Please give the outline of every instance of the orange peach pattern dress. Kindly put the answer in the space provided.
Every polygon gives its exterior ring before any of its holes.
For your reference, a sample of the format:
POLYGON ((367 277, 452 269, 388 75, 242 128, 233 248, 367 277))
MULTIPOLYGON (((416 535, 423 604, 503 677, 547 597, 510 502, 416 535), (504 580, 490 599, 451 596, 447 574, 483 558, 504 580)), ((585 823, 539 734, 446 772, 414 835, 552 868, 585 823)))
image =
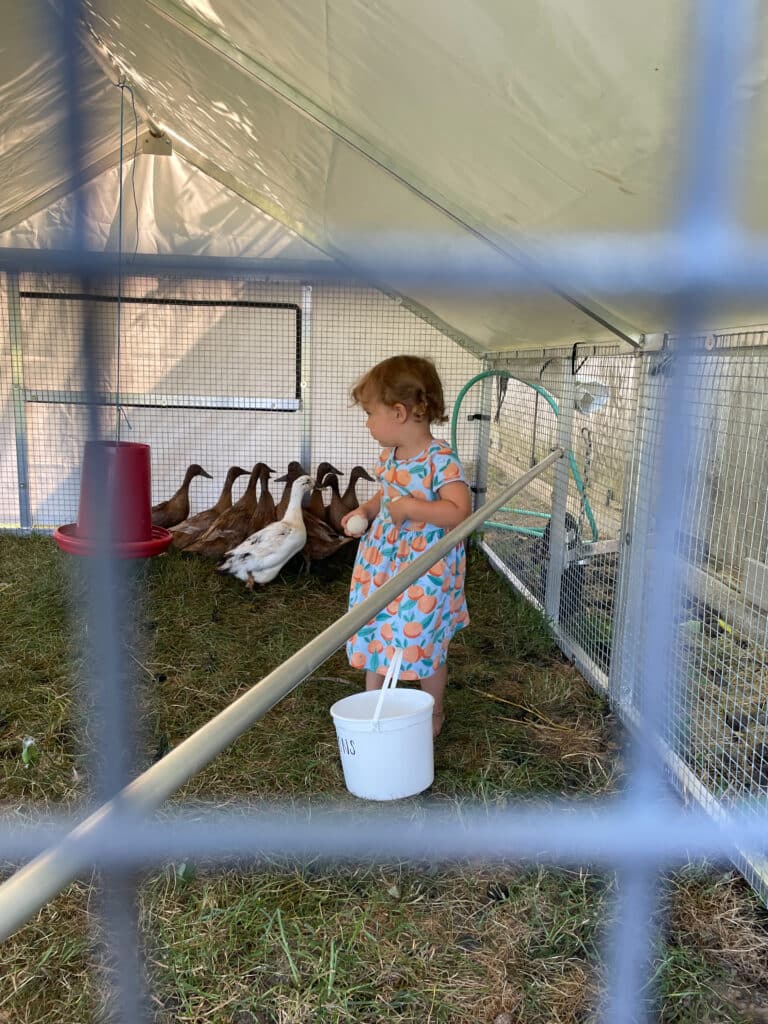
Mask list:
MULTIPOLYGON (((347 654, 352 667, 384 674, 397 646, 404 649, 401 679, 412 680, 431 676, 445 660, 449 643, 457 631, 467 626, 469 619, 464 593, 466 561, 464 547, 461 543, 347 641, 347 654)), ((397 528, 388 514, 390 502, 406 495, 429 501, 438 500, 440 488, 449 483, 466 481, 460 462, 447 441, 433 440, 419 455, 407 460, 395 459, 393 449, 382 449, 376 475, 383 489, 380 511, 360 540, 352 576, 349 605, 355 606, 445 535, 444 528, 407 519, 397 528)))

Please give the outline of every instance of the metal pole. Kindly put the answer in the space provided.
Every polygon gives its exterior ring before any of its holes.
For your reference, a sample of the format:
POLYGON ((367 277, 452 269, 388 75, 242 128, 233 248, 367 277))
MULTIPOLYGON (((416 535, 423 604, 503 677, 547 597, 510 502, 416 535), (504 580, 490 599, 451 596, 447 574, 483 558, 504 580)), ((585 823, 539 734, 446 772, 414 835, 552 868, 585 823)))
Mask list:
POLYGON ((311 396, 312 356, 312 286, 305 284, 302 288, 301 349, 300 393, 302 413, 302 432, 299 461, 311 474, 311 459, 312 419, 311 396))
POLYGON ((29 479, 28 444, 26 415, 22 333, 18 273, 8 272, 7 278, 9 321, 9 336, 11 359, 12 394, 16 448, 17 476, 20 526, 22 530, 31 530, 32 524, 29 479))
POLYGON ((123 182, 124 102, 125 79, 122 75, 120 85, 120 137, 119 182, 118 249, 117 294, 116 325, 116 370, 115 393, 115 440, 119 443, 121 438, 120 434, 121 422, 120 396, 121 376, 121 307, 123 276, 122 269, 123 247, 123 182))
POLYGON ((643 574, 650 531, 650 503, 652 483, 652 462, 649 439, 654 437, 655 411, 651 408, 652 390, 647 372, 659 362, 657 355, 637 353, 627 382, 634 393, 633 428, 626 468, 620 532, 619 569, 616 590, 617 597, 612 620, 614 636, 609 675, 609 693, 612 704, 624 713, 634 713, 633 683, 638 656, 640 639, 637 628, 642 618, 637 608, 644 601, 643 574))
POLYGON ((564 455, 564 450, 558 448, 507 488, 497 497, 450 532, 430 549, 385 583, 376 593, 349 611, 213 719, 184 741, 93 813, 56 846, 40 855, 0 886, 0 940, 8 937, 90 865, 82 843, 119 822, 136 821, 159 805, 236 739, 318 667, 353 634, 459 543, 481 526, 485 519, 527 486, 533 479, 564 455))
POLYGON ((639 357, 636 364, 637 398, 632 439, 632 466, 625 490, 625 503, 622 515, 622 535, 621 560, 618 566, 617 599, 613 618, 616 634, 610 661, 610 695, 613 706, 628 715, 641 714, 637 682, 637 666, 643 642, 644 621, 643 608, 646 601, 648 548, 650 543, 652 512, 651 504, 654 493, 654 447, 657 443, 665 378, 651 376, 654 369, 663 364, 665 353, 650 352, 639 357))
MULTIPOLYGON (((488 458, 490 438, 490 424, 493 382, 492 378, 488 377, 482 383, 479 427, 476 440, 475 476, 473 491, 473 510, 477 510, 484 504, 487 495, 488 475, 488 458)), ((483 361, 483 371, 490 369, 489 361, 486 357, 483 361)))
MULTIPOLYGON (((555 469, 550 527, 547 578, 546 582, 545 611, 548 617, 555 623, 559 622, 560 600, 563 570, 565 565, 566 539, 565 519, 567 504, 569 481, 569 464, 564 459, 555 469)), ((571 445, 575 390, 574 380, 569 361, 564 358, 561 362, 562 384, 562 393, 557 424, 558 428, 558 445, 565 451, 570 451, 571 445)))

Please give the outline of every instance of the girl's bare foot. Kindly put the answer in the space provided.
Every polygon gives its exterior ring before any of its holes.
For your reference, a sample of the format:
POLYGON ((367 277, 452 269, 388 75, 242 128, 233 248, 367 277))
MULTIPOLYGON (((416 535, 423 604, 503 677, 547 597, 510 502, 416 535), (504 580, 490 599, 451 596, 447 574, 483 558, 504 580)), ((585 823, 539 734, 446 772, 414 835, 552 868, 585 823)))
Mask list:
POLYGON ((433 739, 437 737, 440 733, 444 723, 445 717, 444 711, 434 711, 432 717, 432 727, 433 739))

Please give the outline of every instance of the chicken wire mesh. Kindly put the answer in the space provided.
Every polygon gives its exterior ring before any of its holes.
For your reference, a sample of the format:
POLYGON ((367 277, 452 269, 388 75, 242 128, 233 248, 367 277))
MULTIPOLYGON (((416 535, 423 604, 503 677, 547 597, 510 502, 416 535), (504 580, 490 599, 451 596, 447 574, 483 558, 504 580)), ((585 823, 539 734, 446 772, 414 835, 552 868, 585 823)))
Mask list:
MULTIPOLYGON (((696 338, 690 373, 693 383, 685 397, 692 451, 685 478, 685 499, 674 527, 680 584, 676 599, 676 683, 668 698, 666 744, 672 775, 680 789, 715 812, 745 799, 761 809, 768 784, 768 741, 765 705, 768 590, 765 439, 768 434, 768 399, 765 386, 768 334, 756 330, 723 332, 696 338)), ((559 442, 571 444, 573 455, 565 501, 560 503, 566 533, 558 571, 560 596, 554 623, 559 644, 596 687, 608 693, 625 721, 636 722, 643 716, 637 666, 645 645, 652 642, 645 629, 649 554, 655 546, 656 525, 652 517, 653 498, 662 484, 657 457, 661 436, 661 414, 678 342, 671 340, 660 353, 626 354, 610 348, 499 358, 493 366, 512 377, 495 379, 485 398, 488 424, 487 477, 490 497, 559 442), (558 434, 564 397, 569 388, 574 407, 570 423, 558 434), (555 401, 550 405, 535 388, 545 388, 555 401)), ((546 611, 552 515, 557 515, 554 468, 528 488, 525 505, 505 509, 486 523, 482 544, 492 561, 527 598, 546 611)), ((768 874, 757 853, 740 858, 740 868, 766 899, 768 874)))
POLYGON ((20 351, 16 333, 11 329, 16 318, 12 321, 4 275, 0 275, 0 316, 3 327, 4 345, 4 355, 0 362, 0 529, 10 529, 21 525, 21 511, 26 505, 18 475, 17 457, 24 463, 23 440, 23 431, 20 436, 18 419, 24 410, 17 384, 20 367, 20 351))
MULTIPOLYGON (((12 355, 3 372, 2 467, 3 527, 48 530, 77 519, 83 446, 88 436, 88 399, 81 346, 87 305, 95 333, 97 397, 101 437, 151 445, 153 502, 165 501, 181 486, 188 465, 200 465, 211 477, 196 476, 189 485, 191 514, 214 505, 229 467, 236 464, 249 472, 257 461, 265 461, 278 477, 295 458, 310 472, 326 460, 343 474, 338 484, 344 489, 355 464, 373 469, 378 453, 349 397, 350 386, 367 368, 394 352, 430 354, 439 368, 449 412, 459 389, 478 368, 477 358, 394 297, 347 283, 321 283, 251 279, 205 280, 168 275, 106 280, 84 294, 75 280, 44 274, 6 275, 2 298, 12 355), (18 467, 28 486, 20 489, 18 467)), ((478 433, 468 424, 460 432, 468 472, 472 472, 478 433)), ((357 484, 360 500, 371 494, 371 485, 363 479, 357 484)), ((245 475, 234 486, 235 497, 246 487, 245 475)), ((277 501, 283 486, 271 484, 277 501)))
MULTIPOLYGON (((744 331, 694 338, 689 390, 684 397, 692 445, 685 481, 685 499, 675 526, 677 571, 680 582, 675 615, 675 684, 668 696, 666 740, 674 777, 682 790, 717 813, 739 802, 762 812, 768 784, 765 707, 768 586, 766 571, 766 472, 765 443, 768 412, 764 334, 744 331)), ((643 607, 647 550, 653 546, 657 526, 650 512, 649 495, 660 483, 654 457, 659 431, 659 411, 670 385, 670 372, 680 344, 673 341, 666 350, 643 360, 625 529, 627 535, 616 629, 617 638, 611 690, 625 716, 634 717, 642 710, 633 664, 643 645, 652 642, 645 627, 647 609, 643 607)), ((762 856, 753 852, 744 854, 739 866, 765 900, 768 895, 768 874, 762 856)))
MULTIPOLYGON (((593 682, 606 688, 610 664, 615 596, 622 528, 626 463, 630 452, 636 394, 634 380, 637 357, 608 347, 552 352, 538 358, 507 358, 493 362, 496 370, 513 376, 497 379, 489 432, 488 465, 489 493, 494 494, 505 480, 512 479, 560 442, 570 451, 560 509, 566 538, 558 575, 560 592, 556 618, 560 640, 568 654, 576 649, 593 682)), ((518 588, 545 610, 556 470, 552 470, 529 487, 526 506, 506 509, 488 524, 483 544, 513 578, 518 588)))

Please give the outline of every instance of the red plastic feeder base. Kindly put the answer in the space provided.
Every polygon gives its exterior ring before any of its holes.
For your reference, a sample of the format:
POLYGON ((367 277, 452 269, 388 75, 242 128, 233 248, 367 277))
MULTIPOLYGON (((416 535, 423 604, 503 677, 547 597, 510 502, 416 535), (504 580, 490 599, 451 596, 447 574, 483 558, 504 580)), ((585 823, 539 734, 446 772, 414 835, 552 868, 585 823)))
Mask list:
MULTIPOLYGON (((113 557, 131 559, 144 558, 162 553, 170 546, 173 536, 169 530, 155 526, 151 526, 151 539, 134 541, 112 542, 109 546, 109 552, 113 557)), ((53 538, 60 549, 68 553, 81 556, 91 556, 104 552, 104 547, 92 538, 86 538, 78 535, 76 522, 59 527, 54 531, 53 538)))
POLYGON ((61 551, 80 556, 93 556, 108 551, 113 557, 125 559, 145 558, 162 553, 171 545, 172 535, 167 529, 151 525, 150 447, 145 444, 132 442, 88 441, 85 446, 81 482, 78 522, 58 527, 54 532, 54 539, 61 551), (111 534, 106 544, 94 538, 107 525, 111 534), (105 502, 110 516, 110 523, 102 523, 105 502))

